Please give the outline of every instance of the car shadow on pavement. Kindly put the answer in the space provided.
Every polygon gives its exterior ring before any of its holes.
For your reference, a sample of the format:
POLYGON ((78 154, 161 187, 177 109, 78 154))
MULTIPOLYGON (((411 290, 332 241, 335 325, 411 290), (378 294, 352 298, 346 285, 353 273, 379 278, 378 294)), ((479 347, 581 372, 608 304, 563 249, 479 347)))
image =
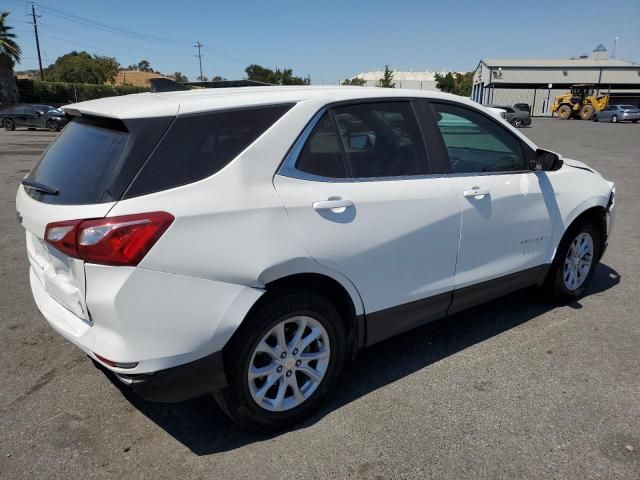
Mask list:
MULTIPOLYGON (((520 325, 557 307, 537 291, 531 288, 523 290, 403 334, 360 351, 355 361, 346 364, 335 395, 315 415, 295 429, 306 428, 320 420, 327 414, 357 399, 469 347, 520 325)), ((148 402, 137 396, 108 372, 104 372, 133 406, 173 437, 197 455, 206 455, 233 450, 254 442, 263 441, 278 435, 257 434, 243 431, 224 414, 211 396, 179 404, 167 404, 148 402)), ((620 282, 620 276, 606 264, 600 264, 595 272, 586 295, 598 294, 611 288, 620 282)), ((578 302, 574 302, 573 308, 580 307, 578 302)))

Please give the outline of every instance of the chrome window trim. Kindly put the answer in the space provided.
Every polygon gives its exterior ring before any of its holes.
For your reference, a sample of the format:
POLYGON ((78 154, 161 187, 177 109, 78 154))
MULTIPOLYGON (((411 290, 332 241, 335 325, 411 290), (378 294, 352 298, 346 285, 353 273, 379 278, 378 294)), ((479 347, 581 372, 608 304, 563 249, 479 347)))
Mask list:
MULTIPOLYGON (((302 180, 329 183, 354 183, 388 181, 401 181, 451 177, 466 176, 504 175, 513 174, 536 173, 536 170, 522 170, 487 172, 459 172, 396 176, 384 177, 353 177, 341 178, 327 177, 311 174, 297 169, 295 165, 308 139, 323 116, 332 107, 326 106, 316 112, 298 137, 289 151, 277 172, 276 175, 302 180)), ((481 114, 484 112, 477 111, 481 114)))

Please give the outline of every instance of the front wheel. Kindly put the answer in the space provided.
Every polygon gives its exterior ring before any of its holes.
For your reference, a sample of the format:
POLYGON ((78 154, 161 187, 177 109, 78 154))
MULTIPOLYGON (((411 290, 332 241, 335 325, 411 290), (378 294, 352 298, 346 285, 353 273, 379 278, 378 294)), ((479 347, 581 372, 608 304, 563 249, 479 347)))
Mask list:
POLYGON ((344 362, 346 349, 346 337, 339 312, 331 302, 310 291, 299 291, 282 295, 269 301, 250 315, 225 350, 225 361, 228 384, 226 388, 214 395, 223 410, 243 428, 260 431, 277 431, 291 426, 302 421, 314 412, 335 386, 344 362))
POLYGON ((560 119, 567 120, 571 117, 572 112, 571 108, 567 105, 562 105, 558 110, 558 116, 560 119))
POLYGON ((599 260, 602 246, 600 233, 597 227, 588 221, 571 228, 566 232, 559 246, 553 263, 547 277, 546 285, 552 295, 559 301, 574 301, 583 295, 596 267, 599 260))
POLYGON ((2 124, 3 128, 7 131, 11 131, 15 130, 15 126, 14 122, 10 119, 5 119, 2 124))
POLYGON ((46 126, 47 130, 54 132, 59 130, 57 123, 53 120, 49 120, 46 122, 46 126))
POLYGON ((613 115, 611 119, 611 123, 617 123, 618 121, 618 117, 615 115, 613 115))
POLYGON ((522 120, 518 118, 514 118, 511 122, 512 125, 517 128, 521 128, 523 126, 523 122, 522 120))

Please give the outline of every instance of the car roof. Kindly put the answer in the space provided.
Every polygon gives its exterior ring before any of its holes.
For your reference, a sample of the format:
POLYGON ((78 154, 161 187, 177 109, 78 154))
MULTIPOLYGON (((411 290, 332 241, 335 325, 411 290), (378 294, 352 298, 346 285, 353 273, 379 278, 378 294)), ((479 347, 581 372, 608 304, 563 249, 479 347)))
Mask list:
POLYGON ((268 86, 264 87, 242 87, 207 89, 196 89, 185 91, 154 93, 145 93, 122 96, 109 97, 68 105, 61 108, 71 114, 77 113, 123 119, 169 116, 225 109, 285 103, 296 103, 306 101, 316 101, 324 103, 362 99, 416 97, 453 100, 478 107, 480 105, 467 98, 444 93, 423 90, 395 89, 372 87, 342 86, 268 86))

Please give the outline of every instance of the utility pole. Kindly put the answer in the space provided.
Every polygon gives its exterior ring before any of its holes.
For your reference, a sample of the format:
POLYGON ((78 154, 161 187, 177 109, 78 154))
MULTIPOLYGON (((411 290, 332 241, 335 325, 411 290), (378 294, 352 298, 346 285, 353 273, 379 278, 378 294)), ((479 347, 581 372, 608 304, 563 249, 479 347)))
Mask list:
POLYGON ((616 49, 619 37, 615 37, 614 40, 614 45, 612 58, 615 59, 616 57, 616 49))
POLYGON ((203 45, 198 41, 197 42, 195 46, 198 50, 198 54, 196 56, 198 57, 199 61, 200 77, 199 77, 202 82, 203 75, 202 68, 202 60, 201 47, 205 46, 203 45))
POLYGON ((32 16, 35 36, 37 51, 39 65, 41 80, 44 81, 44 76, 41 58, 41 55, 39 41, 37 25, 37 18, 40 16, 36 16, 35 11, 34 3, 32 1, 32 16))

